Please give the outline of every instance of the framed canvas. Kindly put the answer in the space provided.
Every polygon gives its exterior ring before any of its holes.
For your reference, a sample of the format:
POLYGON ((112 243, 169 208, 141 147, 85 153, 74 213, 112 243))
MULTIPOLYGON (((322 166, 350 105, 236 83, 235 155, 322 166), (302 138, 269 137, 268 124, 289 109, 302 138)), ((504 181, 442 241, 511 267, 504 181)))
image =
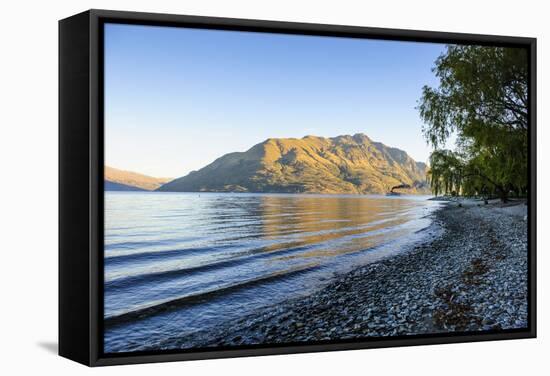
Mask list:
POLYGON ((529 38, 96 10, 91 10, 59 21, 59 354, 89 366, 526 338, 536 336, 536 150, 536 39, 529 38))

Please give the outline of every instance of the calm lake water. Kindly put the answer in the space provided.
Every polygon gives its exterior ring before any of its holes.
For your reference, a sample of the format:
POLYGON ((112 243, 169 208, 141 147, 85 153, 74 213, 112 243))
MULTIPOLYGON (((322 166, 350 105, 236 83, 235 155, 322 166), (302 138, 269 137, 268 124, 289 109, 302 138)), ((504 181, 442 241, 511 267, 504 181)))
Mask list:
POLYGON ((422 196, 384 197, 380 196, 209 193, 105 192, 104 315, 106 322, 104 352, 132 351, 164 343, 172 337, 180 337, 197 330, 208 328, 252 312, 260 307, 311 292, 329 282, 336 274, 402 251, 404 245, 419 240, 430 223, 428 216, 439 204, 422 196))

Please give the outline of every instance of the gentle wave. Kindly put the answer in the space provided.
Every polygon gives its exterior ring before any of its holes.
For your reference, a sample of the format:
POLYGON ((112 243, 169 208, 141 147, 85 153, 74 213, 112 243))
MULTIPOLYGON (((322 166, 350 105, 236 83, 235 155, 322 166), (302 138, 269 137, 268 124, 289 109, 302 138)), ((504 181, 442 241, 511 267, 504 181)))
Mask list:
MULTIPOLYGON (((106 286, 119 279, 147 277, 147 271, 153 270, 149 267, 136 267, 139 261, 148 263, 156 258, 160 261, 169 261, 173 256, 180 257, 182 252, 185 256, 185 263, 193 263, 193 256, 199 255, 204 256, 205 253, 217 253, 217 257, 208 260, 206 265, 199 263, 185 269, 204 268, 225 262, 233 261, 233 265, 247 261, 252 255, 256 259, 260 259, 283 253, 298 251, 304 248, 312 249, 329 246, 336 246, 352 239, 365 238, 397 230, 399 226, 380 228, 366 232, 366 230, 391 221, 389 220, 379 220, 366 225, 319 231, 301 233, 300 237, 284 235, 279 237, 275 240, 261 246, 242 247, 234 244, 209 248, 190 249, 188 253, 183 250, 175 250, 171 251, 128 254, 123 256, 113 256, 106 259, 106 265, 111 265, 113 259, 119 261, 129 261, 134 263, 133 271, 128 271, 126 275, 120 276, 116 279, 112 278, 108 272, 106 276, 106 286), (324 236, 321 241, 309 240, 319 236, 324 236), (296 247, 301 243, 307 243, 309 247, 296 247), (233 252, 226 252, 230 249, 236 250, 233 252)), ((148 275, 157 275, 168 274, 182 269, 174 268, 172 263, 168 263, 168 267, 163 268, 161 263, 157 263, 154 273, 148 275)), ((237 240, 239 244, 246 241, 247 236, 228 238, 228 241, 237 240)))
POLYGON ((227 294, 234 291, 260 284, 291 277, 303 273, 314 270, 318 266, 309 266, 295 269, 276 272, 263 276, 246 280, 232 284, 217 286, 208 290, 163 301, 157 302, 152 302, 145 306, 129 311, 110 316, 104 317, 104 325, 108 327, 137 319, 143 319, 144 317, 179 308, 186 305, 196 304, 205 299, 209 299, 221 294, 227 294))

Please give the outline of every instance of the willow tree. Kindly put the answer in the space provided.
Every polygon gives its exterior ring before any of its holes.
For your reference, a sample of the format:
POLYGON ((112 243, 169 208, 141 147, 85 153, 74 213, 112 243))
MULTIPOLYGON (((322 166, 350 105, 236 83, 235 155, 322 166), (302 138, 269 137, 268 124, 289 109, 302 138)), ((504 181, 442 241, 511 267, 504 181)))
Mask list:
POLYGON ((464 176, 464 162, 458 154, 448 150, 435 150, 430 157, 430 169, 429 171, 431 188, 435 195, 439 195, 441 193, 450 193, 453 195, 457 195, 461 193, 463 174, 464 176))
POLYGON ((423 133, 427 141, 434 149, 430 158, 432 187, 435 193, 449 193, 453 191, 466 195, 481 194, 495 194, 505 201, 510 193, 524 194, 527 186, 528 72, 527 50, 516 48, 448 45, 445 53, 436 60, 433 71, 439 80, 439 87, 424 86, 418 108, 424 124, 423 133), (457 138, 456 150, 442 150, 453 133, 457 138))

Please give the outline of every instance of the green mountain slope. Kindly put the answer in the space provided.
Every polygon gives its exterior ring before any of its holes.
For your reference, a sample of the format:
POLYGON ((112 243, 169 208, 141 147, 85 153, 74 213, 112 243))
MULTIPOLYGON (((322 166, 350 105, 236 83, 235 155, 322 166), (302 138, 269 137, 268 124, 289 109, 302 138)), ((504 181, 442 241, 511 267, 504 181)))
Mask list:
POLYGON ((244 152, 228 153, 201 169, 162 185, 158 190, 163 191, 186 191, 190 192, 205 191, 277 192, 284 193, 386 193, 394 186, 406 184, 412 187, 405 192, 412 193, 427 193, 428 189, 425 183, 426 167, 424 163, 416 162, 403 151, 371 140, 365 134, 348 135, 331 138, 308 136, 301 139, 288 138, 282 139, 269 139, 244 152))

